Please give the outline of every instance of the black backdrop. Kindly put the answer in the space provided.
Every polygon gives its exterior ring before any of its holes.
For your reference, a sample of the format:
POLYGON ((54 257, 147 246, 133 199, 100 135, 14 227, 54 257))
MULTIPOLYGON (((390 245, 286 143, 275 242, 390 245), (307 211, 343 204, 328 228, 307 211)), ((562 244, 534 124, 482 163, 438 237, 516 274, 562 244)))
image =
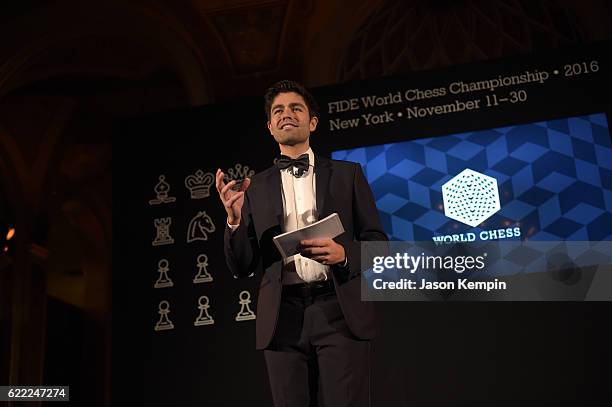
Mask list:
MULTIPOLYGON (((262 98, 248 98, 229 105, 216 105, 181 111, 165 112, 120 123, 113 144, 114 244, 113 273, 113 397, 116 402, 127 399, 150 405, 215 406, 272 405, 262 354, 254 349, 254 321, 234 321, 240 309, 238 294, 245 289, 250 292, 254 312, 260 276, 234 281, 225 265, 221 246, 225 215, 212 185, 209 198, 191 199, 183 179, 198 170, 214 173, 218 167, 226 170, 240 164, 256 171, 267 168, 279 150, 265 127, 262 98), (212 218, 216 228, 205 241, 185 242, 189 221, 202 209, 212 218), (151 246, 155 235, 154 218, 171 217, 173 245, 151 246), (153 188, 164 173, 176 202, 149 206, 148 201, 156 197, 153 188), (193 284, 198 254, 206 253, 213 282, 193 284), (158 261, 163 258, 168 260, 174 287, 152 288, 158 276, 158 261), (198 298, 208 296, 213 325, 193 326, 198 314, 198 298), (174 330, 154 331, 159 318, 158 303, 167 299, 174 330)), ((605 376, 610 364, 609 303, 555 302, 530 303, 526 302, 400 302, 379 304, 384 332, 374 343, 374 406, 441 405, 511 405, 538 401, 586 403, 607 395, 605 376)), ((612 113, 610 100, 611 78, 610 42, 505 60, 496 60, 439 70, 312 89, 321 106, 321 124, 310 140, 315 152, 328 156, 335 150, 599 112, 612 113), (502 90, 523 89, 530 95, 526 102, 379 125, 330 131, 329 121, 365 112, 328 113, 329 102, 413 88, 435 88, 456 80, 468 82, 531 70, 550 71, 558 67, 562 73, 543 84, 528 84, 502 90), (599 71, 567 77, 563 75, 563 65, 597 59, 599 71)), ((469 97, 457 95, 438 99, 436 103, 469 97)), ((374 113, 388 109, 384 106, 367 111, 374 113)), ((434 100, 414 102, 426 106, 434 100)))

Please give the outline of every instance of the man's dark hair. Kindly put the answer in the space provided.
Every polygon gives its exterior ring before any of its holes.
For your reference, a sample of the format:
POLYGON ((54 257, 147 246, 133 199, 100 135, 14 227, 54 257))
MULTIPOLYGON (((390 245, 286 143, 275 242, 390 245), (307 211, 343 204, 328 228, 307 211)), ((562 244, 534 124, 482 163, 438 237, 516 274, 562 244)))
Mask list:
POLYGON ((271 109, 274 98, 279 94, 282 93, 294 92, 302 96, 309 110, 309 118, 318 117, 318 106, 316 101, 310 92, 309 92, 301 85, 296 82, 288 80, 282 80, 272 85, 266 92, 264 98, 265 102, 264 106, 268 122, 271 117, 271 109))

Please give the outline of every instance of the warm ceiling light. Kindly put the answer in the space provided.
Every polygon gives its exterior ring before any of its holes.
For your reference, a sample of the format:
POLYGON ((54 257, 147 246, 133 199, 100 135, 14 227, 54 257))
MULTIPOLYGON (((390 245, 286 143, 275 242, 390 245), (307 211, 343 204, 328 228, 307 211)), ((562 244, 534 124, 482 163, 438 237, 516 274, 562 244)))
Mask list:
POLYGON ((15 228, 9 228, 8 233, 7 231, 6 239, 7 241, 11 239, 14 236, 15 232, 15 228))

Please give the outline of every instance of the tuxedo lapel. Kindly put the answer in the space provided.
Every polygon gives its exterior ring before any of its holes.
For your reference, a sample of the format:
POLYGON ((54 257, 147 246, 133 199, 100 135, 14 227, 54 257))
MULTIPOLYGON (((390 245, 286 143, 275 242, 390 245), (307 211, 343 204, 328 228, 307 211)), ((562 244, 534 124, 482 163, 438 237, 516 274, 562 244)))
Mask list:
POLYGON ((314 169, 316 177, 316 208, 320 219, 324 214, 325 199, 328 194, 329 179, 331 175, 331 162, 330 160, 317 155, 315 158, 315 167, 314 169))
POLYGON ((270 171, 267 177, 266 183, 267 195, 269 197, 275 223, 276 221, 282 228, 284 216, 283 214, 282 193, 282 183, 279 169, 273 167, 270 171))

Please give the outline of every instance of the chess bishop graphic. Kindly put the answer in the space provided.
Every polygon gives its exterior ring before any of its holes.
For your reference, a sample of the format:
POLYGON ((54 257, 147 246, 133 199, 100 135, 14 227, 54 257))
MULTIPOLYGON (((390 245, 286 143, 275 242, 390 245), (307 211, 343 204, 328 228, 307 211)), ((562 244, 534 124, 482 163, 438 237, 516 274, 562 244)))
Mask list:
POLYGON ((159 182, 155 185, 154 190, 156 195, 156 199, 149 200, 149 205, 156 205, 166 203, 171 203, 176 201, 176 198, 169 196, 170 187, 169 183, 165 179, 165 175, 162 174, 158 176, 159 182))

